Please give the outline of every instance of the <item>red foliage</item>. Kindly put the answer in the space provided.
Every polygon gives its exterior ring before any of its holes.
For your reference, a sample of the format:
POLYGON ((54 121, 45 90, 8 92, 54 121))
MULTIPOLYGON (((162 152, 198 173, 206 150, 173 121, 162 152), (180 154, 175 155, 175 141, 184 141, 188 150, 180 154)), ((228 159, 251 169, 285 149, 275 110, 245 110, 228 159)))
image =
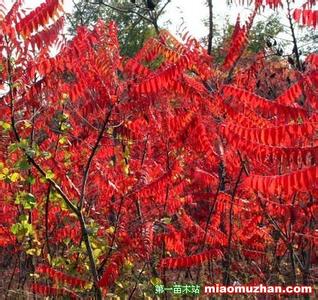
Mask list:
MULTIPOLYGON (((240 61, 248 42, 248 36, 256 11, 263 5, 278 9, 282 1, 252 1, 256 9, 242 27, 238 19, 224 63, 218 66, 195 39, 185 36, 182 43, 163 30, 157 38, 149 39, 133 59, 120 57, 116 25, 99 21, 92 30, 80 26, 73 40, 59 43, 59 53, 53 58, 48 47, 57 43, 64 23, 59 2, 49 0, 25 16, 19 0, 8 13, 0 12, 1 83, 3 87, 0 105, 1 152, 0 157, 0 248, 9 253, 18 261, 12 268, 12 278, 36 273, 45 276, 48 284, 34 283, 29 290, 43 296, 92 297, 90 286, 104 290, 114 289, 122 277, 129 290, 137 289, 130 282, 139 272, 138 278, 158 276, 169 279, 168 269, 199 268, 212 260, 214 281, 226 281, 226 274, 243 282, 266 283, 276 280, 284 283, 290 280, 290 275, 277 272, 280 265, 308 283, 318 281, 315 276, 308 277, 311 268, 316 268, 318 259, 315 249, 317 245, 317 135, 318 97, 317 54, 306 57, 306 70, 292 69, 283 59, 274 61, 260 53, 254 57, 246 56, 244 65, 240 61), (274 73, 275 96, 267 97, 274 90, 266 82, 274 73)), ((296 10, 294 16, 304 24, 316 25, 316 19, 296 10)))
POLYGON ((169 269, 186 268, 202 264, 207 261, 213 259, 218 259, 222 258, 222 252, 218 250, 207 250, 203 252, 195 255, 191 255, 183 257, 171 258, 165 258, 161 260, 160 267, 169 269))
POLYGON ((46 275, 52 279, 59 282, 68 284, 72 287, 79 287, 83 288, 87 283, 87 281, 74 277, 67 275, 60 271, 58 271, 48 266, 42 265, 38 265, 36 269, 36 272, 41 274, 46 275))
POLYGON ((114 284, 115 280, 120 276, 120 271, 124 262, 126 254, 124 253, 118 252, 110 257, 110 260, 105 270, 98 283, 99 287, 105 287, 107 288, 114 284))

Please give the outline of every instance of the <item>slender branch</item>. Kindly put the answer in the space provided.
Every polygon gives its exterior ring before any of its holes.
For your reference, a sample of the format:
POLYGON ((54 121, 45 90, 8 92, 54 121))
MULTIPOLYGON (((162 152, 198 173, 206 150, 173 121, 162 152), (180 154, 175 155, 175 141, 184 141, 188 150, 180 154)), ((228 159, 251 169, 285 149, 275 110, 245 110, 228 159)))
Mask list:
POLYGON ((81 226, 82 236, 83 240, 85 244, 90 264, 90 269, 94 279, 94 283, 95 293, 96 299, 101 300, 102 300, 102 296, 101 291, 98 285, 98 275, 94 257, 93 252, 89 238, 88 231, 86 227, 86 224, 82 212, 79 217, 79 221, 81 226))
POLYGON ((143 166, 146 155, 147 149, 147 145, 149 136, 148 133, 146 139, 143 152, 141 162, 141 167, 143 166))
POLYGON ((274 219, 270 216, 266 210, 265 203, 264 203, 258 198, 260 205, 260 206, 265 214, 266 217, 274 227, 280 234, 280 236, 287 245, 288 243, 288 238, 287 236, 280 227, 274 219))
MULTIPOLYGON (((202 242, 200 249, 200 252, 204 251, 206 244, 207 237, 208 235, 209 227, 211 220, 213 212, 214 212, 217 201, 217 199, 222 187, 222 182, 221 177, 217 188, 213 203, 210 208, 204 231, 204 234, 202 242)), ((201 271, 201 267, 199 267, 196 277, 196 283, 198 283, 201 271)))
MULTIPOLYGON (((80 25, 83 26, 85 23, 83 19, 83 12, 85 8, 85 6, 83 10, 80 10, 79 6, 77 5, 76 1, 72 0, 72 2, 75 7, 77 11, 78 12, 79 12, 80 21, 80 25)), ((73 27, 76 28, 76 27, 77 26, 73 27)))
POLYGON ((236 182, 233 191, 232 195, 231 200, 229 215, 229 227, 228 242, 227 249, 225 257, 225 268, 223 278, 223 284, 227 286, 230 282, 230 277, 229 272, 230 274, 231 261, 231 257, 233 229, 234 222, 233 221, 233 212, 235 196, 239 185, 239 183, 243 174, 244 168, 244 161, 237 177, 236 182))
POLYGON ((208 1, 209 15, 209 26, 208 43, 208 47, 207 51, 210 56, 212 52, 212 48, 213 32, 213 5, 212 0, 206 0, 208 1))
POLYGON ((110 245, 107 253, 105 258, 104 259, 101 263, 98 269, 98 274, 101 274, 103 271, 104 267, 107 263, 113 250, 115 241, 116 241, 117 234, 120 221, 121 214, 123 205, 125 200, 124 196, 122 196, 120 202, 118 210, 116 217, 116 222, 114 231, 110 245))
MULTIPOLYGON (((295 258, 293 246, 292 229, 293 231, 293 222, 292 218, 290 218, 289 227, 287 231, 285 232, 288 232, 288 238, 290 241, 288 249, 289 249, 290 255, 291 264, 292 270, 291 275, 292 277, 291 284, 296 284, 297 280, 296 268, 295 263, 295 258)), ((294 207, 297 194, 297 192, 296 192, 293 197, 292 203, 292 207, 294 207)))
POLYGON ((146 268, 147 263, 145 263, 139 273, 137 279, 131 292, 128 298, 128 300, 133 299, 133 296, 137 288, 138 284, 143 272, 144 272, 145 266, 146 268))
POLYGON ((18 256, 16 256, 16 257, 13 270, 10 277, 9 283, 7 289, 7 296, 10 291, 12 284, 14 276, 16 273, 17 266, 18 262, 18 256))
POLYGON ((296 59, 296 65, 298 70, 301 71, 302 69, 300 59, 299 51, 296 38, 293 21, 292 22, 292 17, 290 4, 290 0, 286 0, 287 4, 288 16, 289 23, 292 36, 294 48, 294 51, 296 59))
POLYGON ((157 15, 158 17, 162 14, 164 10, 171 1, 172 0, 167 0, 166 2, 158 12, 157 15))
POLYGON ((85 196, 85 192, 90 168, 94 157, 96 153, 100 143, 103 137, 103 135, 112 113, 112 110, 114 106, 111 106, 110 110, 108 112, 105 117, 103 124, 90 155, 88 160, 84 169, 84 173, 82 183, 80 195, 80 200, 78 206, 80 210, 82 209, 84 201, 85 196))
POLYGON ((221 184, 219 184, 217 190, 216 194, 215 195, 214 201, 209 211, 208 219, 207 220, 204 231, 204 235, 200 251, 203 251, 206 245, 207 235, 208 237, 208 231, 212 216, 213 213, 217 202, 217 199, 221 189, 221 184))
MULTIPOLYGON (((46 244, 48 253, 50 256, 50 258, 52 258, 52 254, 49 242, 49 222, 48 224, 49 218, 49 213, 50 199, 50 195, 52 187, 50 183, 48 186, 46 201, 45 204, 45 232, 46 244)), ((57 152, 60 137, 60 133, 57 134, 57 139, 55 144, 53 160, 54 158, 55 160, 57 152)), ((62 113, 64 113, 64 106, 63 109, 62 113)), ((59 130, 60 128, 62 126, 59 126, 59 130)))
POLYGON ((98 1, 100 2, 90 2, 90 4, 100 5, 100 4, 117 11, 121 13, 132 13, 137 15, 143 19, 150 23, 152 23, 152 20, 141 14, 137 11, 133 10, 128 10, 120 8, 117 7, 106 3, 102 1, 98 1))
MULTIPOLYGON (((304 267, 302 271, 303 275, 303 283, 304 285, 308 285, 308 277, 310 273, 310 269, 312 253, 314 245, 313 246, 313 241, 310 241, 309 239, 309 248, 308 250, 304 252, 304 267)), ((312 214, 311 215, 309 223, 309 227, 310 231, 313 231, 315 227, 315 220, 312 214)), ((313 203, 313 197, 310 193, 310 198, 309 202, 311 206, 313 203)), ((305 299, 309 299, 309 296, 305 298, 305 299)))
POLYGON ((49 215, 49 206, 50 198, 51 186, 50 184, 47 191, 47 195, 45 205, 45 234, 47 250, 50 257, 51 258, 52 258, 52 254, 49 241, 49 221, 48 223, 49 215))

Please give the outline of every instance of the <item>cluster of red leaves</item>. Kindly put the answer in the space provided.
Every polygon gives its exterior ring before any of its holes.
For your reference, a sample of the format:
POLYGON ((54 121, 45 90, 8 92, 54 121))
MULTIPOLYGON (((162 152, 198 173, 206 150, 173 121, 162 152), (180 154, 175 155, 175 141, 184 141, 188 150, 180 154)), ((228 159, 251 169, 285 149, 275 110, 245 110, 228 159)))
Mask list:
POLYGON ((17 23, 16 28, 18 34, 22 34, 24 36, 29 36, 33 32, 37 31, 41 26, 45 26, 48 22, 50 18, 54 18, 58 13, 60 11, 62 11, 61 0, 47 0, 29 14, 23 18, 17 23))
POLYGON ((232 67, 233 67, 236 62, 241 54, 242 51, 245 47, 248 41, 248 39, 246 25, 242 26, 240 24, 240 18, 238 18, 235 26, 234 29, 228 53, 224 61, 224 70, 228 70, 232 67))
POLYGON ((103 275, 100 279, 98 283, 100 287, 103 287, 108 288, 113 285, 115 281, 120 275, 120 271, 123 265, 125 258, 126 254, 124 253, 118 252, 110 257, 110 260, 105 270, 103 275))
POLYGON ((58 287, 36 283, 29 290, 41 295, 76 297, 75 293, 88 294, 86 283, 91 280, 105 291, 120 279, 126 260, 140 267, 143 263, 160 272, 160 276, 166 277, 166 269, 199 267, 213 260, 214 272, 205 271, 217 281, 224 280, 224 268, 242 282, 271 282, 273 270, 269 267, 285 262, 284 268, 292 268, 290 257, 297 257, 302 266, 303 278, 314 283, 316 278, 307 276, 311 267, 317 265, 318 257, 316 252, 318 211, 317 196, 317 112, 318 87, 317 54, 307 57, 307 69, 301 73, 288 67, 283 61, 270 61, 261 53, 262 66, 258 65, 253 57, 243 66, 238 63, 248 41, 248 33, 259 5, 280 6, 282 1, 255 1, 256 9, 243 27, 237 23, 225 61, 220 65, 213 64, 202 45, 186 35, 182 44, 164 30, 157 38, 149 39, 135 57, 128 60, 120 56, 115 23, 98 22, 92 31, 80 26, 73 41, 65 42, 56 56, 51 58, 48 48, 55 40, 62 27, 62 18, 48 27, 48 20, 54 18, 60 10, 58 1, 48 1, 25 17, 21 11, 21 2, 17 1, 1 22, 0 47, 3 82, 6 86, 0 104, 2 133, 1 178, 0 221, 0 237, 5 236, 0 245, 18 257, 25 252, 30 255, 37 253, 35 271, 50 278, 58 287), (261 69, 271 70, 284 69, 275 80, 279 82, 275 99, 266 99, 266 86, 259 90, 257 82, 265 81, 261 69), (98 274, 92 274, 85 266, 92 265, 83 249, 84 231, 89 237, 98 274), (18 223, 22 215, 32 230, 10 233, 16 222, 15 232, 26 223, 18 223), (36 208, 20 199, 23 191, 28 191, 28 201, 36 199, 36 208), (64 258, 63 273, 51 267, 52 261, 60 263, 64 258), (82 219, 71 209, 73 204, 81 209, 82 219), (67 274, 75 271, 83 273, 81 279, 67 274), (36 36, 29 35, 41 27, 46 27, 36 36), (67 207, 65 198, 71 199, 67 207))
POLYGON ((87 281, 74 277, 68 275, 60 271, 58 271, 48 266, 44 265, 37 265, 36 270, 37 273, 45 275, 52 279, 61 283, 65 283, 71 286, 72 287, 78 287, 83 288, 87 283, 87 281))
POLYGON ((183 257, 171 258, 165 258, 161 260, 160 267, 163 268, 171 269, 184 268, 188 268, 192 266, 196 266, 208 261, 209 260, 218 259, 223 256, 222 255, 222 251, 213 249, 211 250, 207 250, 201 253, 193 255, 183 257))
POLYGON ((318 24, 318 10, 314 10, 313 7, 317 4, 315 0, 309 0, 304 3, 301 8, 299 8, 295 9, 293 13, 293 17, 296 22, 300 23, 305 26, 311 26, 315 28, 318 24))

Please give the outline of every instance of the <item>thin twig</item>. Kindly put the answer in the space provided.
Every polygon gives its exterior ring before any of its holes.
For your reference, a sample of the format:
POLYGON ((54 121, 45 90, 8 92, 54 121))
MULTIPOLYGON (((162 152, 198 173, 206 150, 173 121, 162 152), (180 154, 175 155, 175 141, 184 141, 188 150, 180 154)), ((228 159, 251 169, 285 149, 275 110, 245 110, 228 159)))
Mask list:
POLYGON ((104 133, 108 123, 111 116, 114 105, 112 105, 105 117, 103 124, 90 155, 88 160, 84 169, 84 173, 82 183, 81 190, 80 195, 81 193, 80 199, 78 204, 78 208, 81 210, 83 206, 84 203, 85 193, 90 168, 94 157, 97 152, 97 150, 102 139, 104 135, 104 133))

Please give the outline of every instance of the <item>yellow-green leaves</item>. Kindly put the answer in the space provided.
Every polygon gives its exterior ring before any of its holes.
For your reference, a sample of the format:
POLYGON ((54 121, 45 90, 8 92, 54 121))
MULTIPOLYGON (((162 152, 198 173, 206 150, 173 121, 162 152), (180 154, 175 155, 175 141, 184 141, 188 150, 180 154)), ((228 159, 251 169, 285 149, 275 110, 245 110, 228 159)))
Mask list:
POLYGON ((3 131, 7 132, 8 131, 12 128, 11 127, 10 123, 4 122, 5 121, 0 121, 0 126, 2 127, 3 131))
POLYGON ((15 168, 19 169, 20 170, 28 170, 30 167, 30 165, 27 159, 24 158, 22 159, 15 164, 15 168))
POLYGON ((48 179, 54 179, 55 177, 55 175, 52 170, 50 170, 46 171, 46 173, 45 178, 48 179))
POLYGON ((16 172, 12 173, 9 177, 9 178, 11 181, 11 182, 15 183, 19 181, 21 178, 20 174, 16 172))
POLYGON ((133 262, 129 259, 126 259, 123 266, 126 271, 127 271, 131 270, 134 266, 133 262))
POLYGON ((161 279, 157 277, 152 277, 150 281, 153 286, 160 285, 162 284, 162 280, 161 279))
POLYGON ((66 136, 64 136, 59 139, 59 144, 63 145, 68 143, 69 142, 66 136))
POLYGON ((19 204, 23 206, 24 209, 32 209, 35 207, 36 201, 35 196, 34 198, 33 194, 25 192, 20 192, 16 195, 15 204, 19 204))
POLYGON ((33 256, 40 256, 41 254, 41 249, 39 248, 31 248, 27 250, 26 249, 26 254, 33 256))
POLYGON ((2 165, 2 167, 0 169, 0 180, 3 180, 7 179, 10 172, 11 171, 7 168, 3 166, 3 162, 2 165))
POLYGON ((34 234, 34 232, 32 224, 29 223, 28 220, 29 219, 27 215, 22 215, 19 217, 19 221, 21 221, 17 223, 12 225, 11 230, 11 231, 18 239, 22 239, 27 236, 33 236, 34 234))
POLYGON ((10 173, 10 172, 9 168, 5 167, 4 168, 2 163, 0 170, 0 180, 4 180, 9 183, 14 182, 12 183, 20 182, 18 181, 23 180, 22 176, 17 172, 10 173))

